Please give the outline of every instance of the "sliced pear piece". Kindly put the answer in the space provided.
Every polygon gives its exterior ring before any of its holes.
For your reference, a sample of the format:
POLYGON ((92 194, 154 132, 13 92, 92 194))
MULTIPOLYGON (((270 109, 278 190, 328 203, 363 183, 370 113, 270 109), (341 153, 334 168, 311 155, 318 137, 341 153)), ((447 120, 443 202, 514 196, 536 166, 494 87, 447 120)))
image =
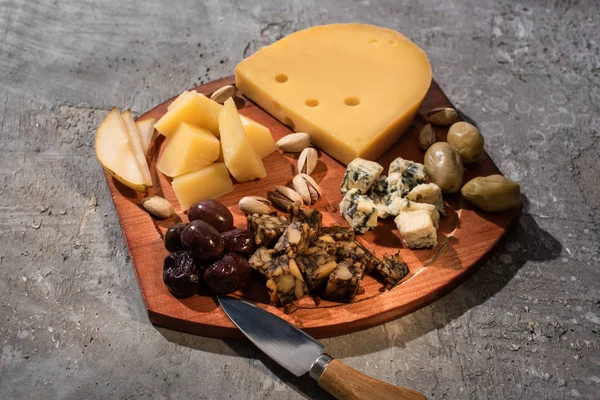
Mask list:
POLYGON ((150 173, 145 154, 146 154, 142 146, 140 135, 137 129, 137 127, 130 111, 128 110, 122 114, 121 117, 125 125, 129 140, 135 157, 139 167, 144 177, 144 184, 149 187, 153 186, 150 173))
POLYGON ((114 108, 100 125, 96 133, 95 144, 96 155, 99 161, 106 171, 125 185, 137 191, 143 192, 147 187, 144 175, 138 165, 137 157, 135 155, 130 142, 125 124, 118 109, 114 108))
POLYGON ((154 118, 147 119, 136 121, 136 126, 139 133, 142 146, 142 149, 147 156, 149 149, 151 141, 154 131, 154 125, 156 121, 154 118))
POLYGON ((239 182, 245 182, 266 176, 266 171, 260 157, 256 152, 246 135, 233 99, 226 100, 219 116, 219 128, 221 135, 221 144, 224 161, 232 176, 239 182))

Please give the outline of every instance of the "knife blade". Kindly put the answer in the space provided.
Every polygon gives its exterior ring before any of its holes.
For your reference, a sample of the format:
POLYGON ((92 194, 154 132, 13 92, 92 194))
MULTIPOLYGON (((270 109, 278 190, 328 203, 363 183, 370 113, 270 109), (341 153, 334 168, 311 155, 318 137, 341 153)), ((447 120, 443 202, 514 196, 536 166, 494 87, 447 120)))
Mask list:
POLYGON ((324 346, 309 335, 280 318, 252 304, 235 298, 219 296, 218 301, 227 315, 246 337, 268 356, 296 376, 300 376, 308 372, 317 381, 321 387, 338 399, 395 399, 422 400, 426 398, 423 394, 414 390, 392 385, 363 374, 335 359, 323 352, 324 346))

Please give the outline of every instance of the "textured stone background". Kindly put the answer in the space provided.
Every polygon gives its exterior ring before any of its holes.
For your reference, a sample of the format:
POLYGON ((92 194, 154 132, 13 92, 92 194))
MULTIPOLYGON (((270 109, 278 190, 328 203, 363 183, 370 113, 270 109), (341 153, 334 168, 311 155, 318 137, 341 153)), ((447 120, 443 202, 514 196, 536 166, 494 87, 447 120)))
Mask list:
POLYGON ((527 207, 517 226, 472 278, 439 301, 405 318, 353 335, 325 340, 327 350, 357 368, 388 381, 416 388, 432 398, 525 398, 529 399, 598 398, 600 383, 599 161, 600 101, 600 5, 596 0, 512 1, 505 0, 425 1, 394 0, 269 2, 265 1, 54 1, 4 0, 0 2, 0 316, 0 398, 130 399, 229 398, 264 399, 326 398, 314 382, 285 373, 248 344, 202 338, 153 327, 147 317, 102 172, 93 155, 93 137, 96 127, 113 105, 139 113, 196 84, 231 74, 236 63, 259 47, 296 30, 328 22, 361 21, 401 30, 427 51, 437 80, 459 109, 479 124, 487 141, 486 148, 505 174, 521 184, 527 207))

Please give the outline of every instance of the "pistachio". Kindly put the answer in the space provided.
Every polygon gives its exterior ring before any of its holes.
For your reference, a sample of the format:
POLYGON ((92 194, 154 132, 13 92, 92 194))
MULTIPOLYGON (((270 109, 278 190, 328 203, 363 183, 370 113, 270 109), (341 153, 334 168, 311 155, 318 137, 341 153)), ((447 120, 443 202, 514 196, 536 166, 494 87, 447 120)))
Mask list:
POLYGON ((431 124, 427 124, 423 126, 419 134, 418 143, 421 149, 426 151, 431 145, 435 143, 437 139, 435 130, 431 124))
POLYGON ((322 192, 318 184, 314 180, 313 178, 306 174, 301 173, 297 175, 293 178, 293 185, 298 194, 301 196, 305 204, 309 205, 314 203, 318 201, 322 196, 322 192))
POLYGON ((226 85, 216 90, 210 97, 210 99, 220 104, 223 104, 228 98, 233 97, 235 96, 237 92, 237 88, 234 86, 230 85, 226 85))
POLYGON ((301 206, 303 203, 303 199, 297 192, 292 189, 285 186, 276 186, 275 191, 269 192, 269 196, 271 200, 276 205, 282 209, 286 211, 292 206, 295 205, 301 206))
POLYGON ((271 211, 271 207, 270 209, 271 202, 263 197, 257 196, 246 196, 239 200, 238 204, 241 211, 248 215, 257 214, 269 214, 271 211))
POLYGON ((152 196, 147 198, 142 199, 141 203, 144 208, 148 212, 156 217, 164 219, 171 217, 174 213, 174 209, 171 203, 167 200, 159 196, 152 196))
POLYGON ((309 147, 304 149, 300 155, 298 159, 298 172, 300 173, 311 174, 316 167, 318 159, 318 153, 316 149, 309 147))
POLYGON ((310 135, 306 133, 294 133, 286 136, 280 139, 276 144, 277 148, 285 152, 300 152, 306 148, 310 146, 310 135))
POLYGON ((431 110, 427 113, 427 121, 432 124, 444 126, 448 126, 459 120, 459 116, 455 109, 447 107, 441 108, 435 108, 431 110))

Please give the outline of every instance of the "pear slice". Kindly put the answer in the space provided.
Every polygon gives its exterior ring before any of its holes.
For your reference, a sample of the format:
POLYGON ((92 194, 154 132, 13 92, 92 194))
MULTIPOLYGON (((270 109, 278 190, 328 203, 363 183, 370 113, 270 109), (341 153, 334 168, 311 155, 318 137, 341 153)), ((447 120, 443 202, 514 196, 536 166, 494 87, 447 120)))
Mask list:
POLYGON ((114 108, 100 125, 96 133, 95 144, 95 150, 97 158, 106 171, 125 185, 137 191, 143 192, 147 187, 144 176, 138 165, 137 159, 132 148, 124 122, 121 117, 119 110, 114 108))
POLYGON ((121 117, 124 122, 134 155, 144 178, 144 184, 148 187, 152 186, 151 176, 146 159, 145 152, 142 146, 141 138, 131 113, 128 109, 127 111, 122 114, 121 117))
POLYGON ((145 155, 149 154, 148 153, 151 141, 154 131, 154 125, 156 121, 153 117, 148 119, 140 120, 135 123, 138 131, 140 135, 141 145, 142 143, 142 149, 145 155))

